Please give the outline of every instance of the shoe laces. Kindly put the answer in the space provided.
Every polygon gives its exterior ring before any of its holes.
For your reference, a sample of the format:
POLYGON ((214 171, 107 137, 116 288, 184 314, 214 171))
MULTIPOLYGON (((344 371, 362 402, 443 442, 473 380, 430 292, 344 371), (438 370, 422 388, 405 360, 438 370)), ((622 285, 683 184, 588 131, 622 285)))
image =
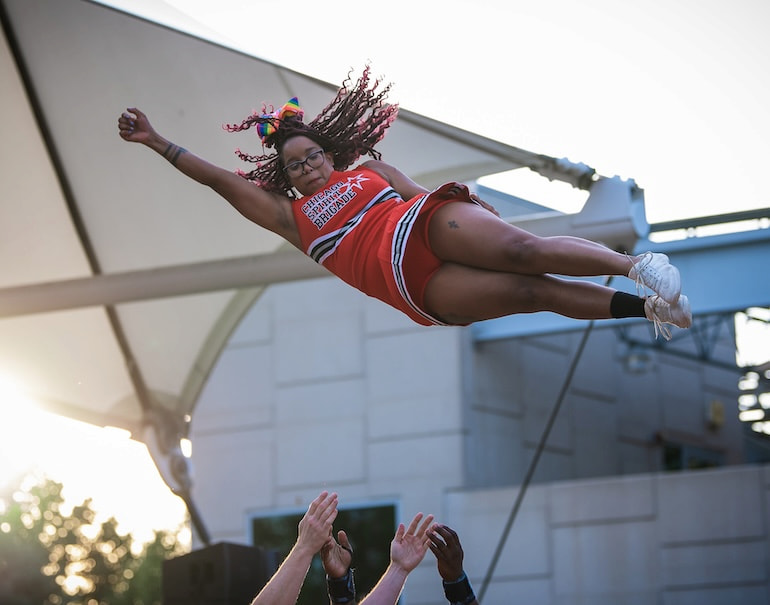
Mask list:
POLYGON ((650 250, 641 255, 641 258, 635 263, 626 252, 626 255, 636 275, 635 280, 636 292, 638 296, 642 297, 648 287, 642 276, 643 272, 653 259, 653 254, 650 250))
POLYGON ((655 295, 652 299, 653 303, 650 306, 650 320, 653 322, 655 338, 656 340, 660 334, 666 341, 670 341, 672 337, 671 331, 664 321, 660 317, 658 313, 659 303, 666 304, 659 296, 655 295))

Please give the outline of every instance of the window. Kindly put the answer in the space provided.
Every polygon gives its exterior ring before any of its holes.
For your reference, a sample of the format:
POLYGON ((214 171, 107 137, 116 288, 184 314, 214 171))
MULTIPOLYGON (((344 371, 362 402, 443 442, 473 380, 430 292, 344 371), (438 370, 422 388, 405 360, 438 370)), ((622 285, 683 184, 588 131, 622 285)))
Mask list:
MULTIPOLYGON (((353 563, 358 601, 371 590, 388 565, 390 544, 395 532, 395 505, 389 504, 376 506, 340 509, 334 524, 335 539, 338 531, 342 528, 347 533, 354 551, 353 563)), ((253 545, 277 551, 279 564, 287 555, 297 538, 297 526, 305 511, 292 514, 253 518, 251 524, 253 545)), ((298 600, 298 605, 315 605, 328 602, 324 572, 319 557, 315 557, 298 600)))
POLYGON ((663 467, 665 471, 691 470, 724 466, 724 454, 716 450, 695 446, 679 443, 672 443, 670 442, 663 445, 663 467))

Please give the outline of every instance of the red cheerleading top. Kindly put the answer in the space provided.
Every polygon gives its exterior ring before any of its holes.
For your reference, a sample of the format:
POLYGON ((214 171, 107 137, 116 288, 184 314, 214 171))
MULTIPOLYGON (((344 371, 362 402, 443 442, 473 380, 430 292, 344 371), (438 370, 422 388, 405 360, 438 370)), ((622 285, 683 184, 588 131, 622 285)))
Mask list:
POLYGON ((431 251, 427 243, 427 218, 443 203, 454 201, 471 201, 466 187, 454 183, 448 184, 429 194, 423 194, 405 201, 379 173, 363 167, 344 172, 333 172, 325 187, 313 195, 300 198, 291 204, 303 251, 351 286, 396 308, 421 325, 448 325, 424 310, 422 299, 425 285, 442 263, 431 251), (447 190, 453 187, 462 188, 464 195, 449 194, 447 190))

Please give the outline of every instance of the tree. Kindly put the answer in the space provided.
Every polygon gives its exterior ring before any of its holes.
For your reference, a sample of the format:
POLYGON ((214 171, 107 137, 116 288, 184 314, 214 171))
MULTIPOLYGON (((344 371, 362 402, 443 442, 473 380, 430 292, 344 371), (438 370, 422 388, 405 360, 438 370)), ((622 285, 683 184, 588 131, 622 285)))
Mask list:
POLYGON ((123 535, 118 532, 118 522, 113 517, 98 525, 89 499, 74 507, 69 515, 62 514, 62 484, 48 479, 33 481, 27 479, 8 497, 0 497, 0 603, 8 605, 158 605, 162 602, 161 583, 162 560, 184 552, 174 532, 156 531, 154 541, 137 548, 130 534, 123 535))

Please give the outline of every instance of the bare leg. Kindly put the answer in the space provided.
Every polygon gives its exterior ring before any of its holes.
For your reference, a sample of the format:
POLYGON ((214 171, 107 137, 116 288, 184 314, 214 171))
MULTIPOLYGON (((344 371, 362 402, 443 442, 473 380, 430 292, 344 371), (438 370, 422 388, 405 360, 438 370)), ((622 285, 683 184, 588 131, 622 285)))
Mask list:
POLYGON ((479 268, 525 275, 540 275, 549 273, 573 276, 627 275, 634 257, 628 257, 597 243, 576 237, 562 236, 541 238, 508 223, 481 207, 463 201, 444 205, 432 216, 429 228, 429 239, 432 250, 441 260, 479 268))
POLYGON ((433 276, 426 287, 424 299, 426 310, 449 323, 464 324, 519 313, 531 313, 541 311, 549 311, 577 319, 601 319, 610 318, 610 303, 615 290, 587 281, 561 279, 547 275, 525 275, 480 269, 452 263, 445 263, 433 276))

